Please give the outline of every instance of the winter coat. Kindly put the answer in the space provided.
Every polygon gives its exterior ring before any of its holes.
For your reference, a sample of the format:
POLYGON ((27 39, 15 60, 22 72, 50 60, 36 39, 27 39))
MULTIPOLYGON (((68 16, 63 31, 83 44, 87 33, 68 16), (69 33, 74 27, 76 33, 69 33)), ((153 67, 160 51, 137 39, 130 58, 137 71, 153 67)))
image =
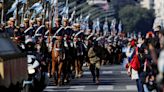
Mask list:
POLYGON ((100 59, 97 55, 95 51, 93 49, 95 48, 91 47, 88 52, 88 56, 91 64, 92 63, 93 64, 98 62, 99 60, 100 62, 100 59))

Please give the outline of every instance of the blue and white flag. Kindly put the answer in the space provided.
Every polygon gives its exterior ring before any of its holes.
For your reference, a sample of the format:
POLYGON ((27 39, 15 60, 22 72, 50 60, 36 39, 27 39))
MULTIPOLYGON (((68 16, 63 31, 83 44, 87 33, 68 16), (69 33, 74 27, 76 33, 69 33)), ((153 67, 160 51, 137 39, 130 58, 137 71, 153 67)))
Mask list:
POLYGON ((15 1, 12 5, 10 9, 8 10, 7 14, 12 13, 10 12, 14 12, 14 10, 16 10, 18 3, 20 3, 24 4, 28 1, 24 0, 15 0, 15 1))
POLYGON ((16 8, 13 13, 13 18, 16 19, 16 8))
POLYGON ((27 2, 27 0, 19 0, 19 2, 23 3, 21 4, 26 4, 27 2))
POLYGON ((93 23, 92 27, 93 33, 95 33, 96 27, 96 21, 93 21, 93 23))
POLYGON ((35 9, 42 6, 41 2, 39 1, 40 2, 36 2, 35 5, 34 3, 30 9, 31 11, 31 9, 35 9))
POLYGON ((122 32, 122 24, 120 20, 118 27, 118 31, 121 32, 122 32))
POLYGON ((55 6, 57 2, 57 0, 49 0, 51 5, 55 6))
POLYGON ((105 36, 106 35, 108 31, 108 22, 106 20, 103 26, 103 30, 105 36))
POLYGON ((23 10, 24 6, 22 6, 22 7, 18 12, 19 15, 23 13, 23 10))
POLYGON ((81 13, 79 18, 81 23, 83 22, 83 17, 81 13))
POLYGON ((111 23, 110 29, 115 29, 116 23, 116 19, 113 19, 111 23))
POLYGON ((69 20, 70 23, 73 19, 75 14, 75 9, 74 7, 74 11, 73 11, 69 20))
POLYGON ((36 15, 37 15, 43 11, 43 7, 41 6, 34 8, 34 12, 31 18, 32 19, 36 17, 36 15))
POLYGON ((68 14, 69 8, 65 6, 63 9, 63 10, 60 14, 66 18, 68 18, 68 14))
POLYGON ((89 14, 85 17, 84 21, 87 22, 89 21, 90 14, 89 14))
POLYGON ((16 0, 12 5, 10 9, 8 10, 7 14, 8 14, 14 11, 15 10, 16 10, 18 2, 18 0, 16 0))
POLYGON ((100 23, 99 18, 97 18, 96 25, 96 31, 100 31, 100 23))

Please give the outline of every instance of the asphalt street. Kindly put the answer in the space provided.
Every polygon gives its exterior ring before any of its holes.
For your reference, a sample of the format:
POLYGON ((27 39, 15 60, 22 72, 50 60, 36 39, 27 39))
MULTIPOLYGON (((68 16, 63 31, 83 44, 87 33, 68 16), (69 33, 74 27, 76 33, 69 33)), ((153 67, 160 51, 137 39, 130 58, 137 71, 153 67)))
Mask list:
POLYGON ((122 66, 123 65, 104 65, 106 66, 102 66, 100 72, 100 83, 98 85, 92 82, 92 77, 90 72, 88 68, 89 67, 83 67, 84 73, 82 78, 76 78, 71 80, 70 84, 61 86, 56 86, 53 84, 53 80, 51 79, 49 84, 44 90, 44 92, 137 92, 137 88, 135 82, 135 80, 131 80, 130 77, 128 77, 125 70, 122 66))

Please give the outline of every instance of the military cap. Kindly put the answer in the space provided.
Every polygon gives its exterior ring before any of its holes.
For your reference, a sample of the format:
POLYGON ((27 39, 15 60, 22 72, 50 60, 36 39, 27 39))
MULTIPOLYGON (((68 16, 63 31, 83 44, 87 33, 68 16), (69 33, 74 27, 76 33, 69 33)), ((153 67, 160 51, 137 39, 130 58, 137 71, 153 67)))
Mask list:
POLYGON ((40 17, 35 19, 39 22, 43 21, 42 20, 42 18, 41 19, 40 17))
POLYGON ((30 22, 30 23, 34 23, 36 21, 31 19, 30 22))
POLYGON ((24 28, 26 26, 24 24, 20 24, 20 28, 24 28))
POLYGON ((80 24, 78 23, 77 22, 74 26, 76 27, 74 28, 80 28, 80 24))
POLYGON ((63 18, 63 22, 68 22, 68 18, 63 18))
POLYGON ((49 21, 45 21, 45 24, 49 24, 50 22, 49 21))
POLYGON ((9 21, 14 22, 15 20, 15 18, 11 17, 10 16, 9 21))
POLYGON ((24 22, 27 23, 29 22, 29 19, 28 18, 24 18, 24 22))

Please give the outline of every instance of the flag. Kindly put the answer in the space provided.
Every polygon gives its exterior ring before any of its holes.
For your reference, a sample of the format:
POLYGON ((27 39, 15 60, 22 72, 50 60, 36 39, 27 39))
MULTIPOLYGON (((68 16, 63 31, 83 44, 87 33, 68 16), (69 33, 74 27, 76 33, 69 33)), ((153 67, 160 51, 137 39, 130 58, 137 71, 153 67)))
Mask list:
POLYGON ((96 21, 93 21, 92 29, 93 27, 93 33, 95 33, 96 27, 96 21))
POLYGON ((68 18, 68 15, 69 7, 65 6, 60 14, 64 17, 67 18, 68 18))
POLYGON ((34 12, 31 18, 31 19, 36 18, 34 17, 43 11, 43 7, 41 6, 34 8, 34 12))
POLYGON ((81 13, 80 16, 80 22, 83 22, 83 17, 81 13))
POLYGON ((104 35, 106 35, 108 31, 108 22, 106 20, 103 26, 104 35))
POLYGON ((91 14, 89 14, 85 17, 84 22, 88 22, 90 15, 91 14))
POLYGON ((100 23, 99 18, 97 18, 96 25, 96 30, 99 31, 100 31, 100 23))
POLYGON ((113 19, 111 23, 111 24, 110 28, 113 29, 115 29, 116 23, 116 19, 113 19))
POLYGON ((16 0, 12 5, 10 9, 8 10, 7 14, 8 14, 14 11, 15 10, 16 10, 18 2, 18 0, 16 0))
POLYGON ((51 5, 53 5, 54 6, 57 2, 57 0, 49 0, 51 5))
POLYGON ((36 9, 38 7, 42 6, 41 2, 39 1, 40 2, 36 2, 35 5, 34 3, 30 9, 31 10, 32 9, 36 9))
POLYGON ((70 23, 73 19, 75 14, 76 7, 74 7, 74 11, 73 11, 69 20, 70 23))
POLYGON ((16 19, 16 8, 13 13, 13 18, 16 19))
MULTIPOLYGON (((16 10, 18 3, 20 3, 24 4, 28 1, 26 0, 15 0, 15 1, 12 5, 10 9, 8 10, 7 14, 8 14, 14 11, 15 10, 16 10)), ((2 0, 2 1, 3 1, 4 0, 2 0)))
POLYGON ((19 2, 23 3, 21 4, 26 4, 27 2, 27 0, 19 0, 19 2))
POLYGON ((24 6, 22 6, 22 7, 18 12, 19 15, 23 13, 23 10, 24 6))
POLYGON ((119 32, 122 32, 122 24, 120 20, 118 27, 119 32))

